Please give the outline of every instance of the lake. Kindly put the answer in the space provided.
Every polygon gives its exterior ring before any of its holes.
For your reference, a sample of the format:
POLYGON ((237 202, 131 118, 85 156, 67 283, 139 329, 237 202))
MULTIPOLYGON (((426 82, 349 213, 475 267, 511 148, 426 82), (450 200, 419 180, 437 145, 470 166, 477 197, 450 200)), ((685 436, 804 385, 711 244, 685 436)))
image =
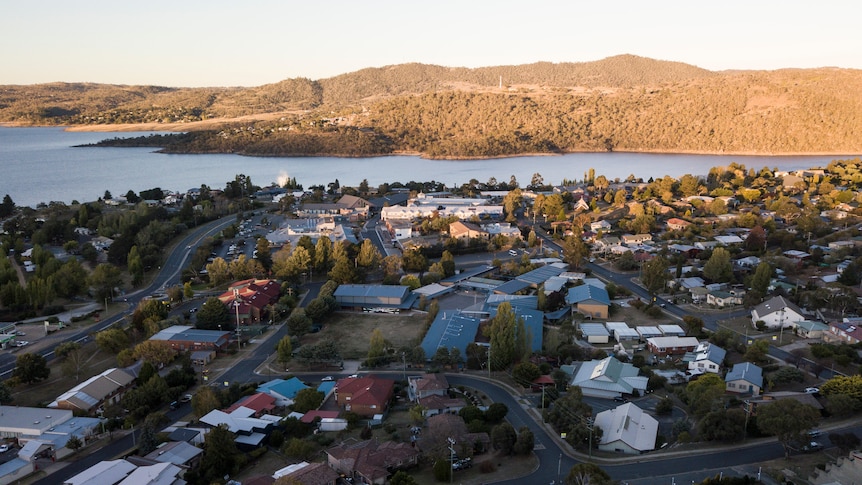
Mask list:
POLYGON ((482 160, 428 160, 413 156, 396 156, 360 158, 314 157, 249 157, 225 154, 181 155, 156 153, 150 148, 72 148, 76 145, 92 143, 108 138, 137 136, 150 133, 65 132, 62 128, 22 128, 0 127, 0 197, 8 193, 18 206, 34 206, 41 202, 59 201, 67 203, 97 200, 107 189, 114 195, 124 195, 129 189, 138 192, 156 187, 173 191, 185 191, 205 184, 213 188, 222 188, 239 173, 248 175, 254 184, 264 186, 291 176, 306 187, 339 180, 342 185, 357 186, 365 178, 372 187, 386 182, 439 181, 449 186, 460 185, 474 179, 484 182, 492 177, 507 182, 513 174, 523 187, 529 183, 534 173, 541 174, 545 183, 558 184, 564 179, 581 180, 590 168, 612 180, 633 175, 644 179, 668 175, 677 178, 685 174, 706 175, 711 167, 728 165, 733 162, 758 170, 764 167, 792 170, 823 166, 836 159, 854 158, 859 155, 835 156, 745 156, 619 153, 579 153, 556 156, 529 156, 482 160))

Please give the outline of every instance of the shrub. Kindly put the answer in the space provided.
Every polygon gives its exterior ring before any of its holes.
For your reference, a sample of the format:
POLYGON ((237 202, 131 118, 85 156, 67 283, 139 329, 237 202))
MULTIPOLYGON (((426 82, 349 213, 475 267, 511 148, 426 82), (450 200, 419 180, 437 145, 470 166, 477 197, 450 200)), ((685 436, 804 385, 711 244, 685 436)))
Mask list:
POLYGON ((490 460, 485 460, 487 461, 484 461, 480 464, 479 469, 481 473, 492 473, 495 471, 495 467, 494 463, 490 460))

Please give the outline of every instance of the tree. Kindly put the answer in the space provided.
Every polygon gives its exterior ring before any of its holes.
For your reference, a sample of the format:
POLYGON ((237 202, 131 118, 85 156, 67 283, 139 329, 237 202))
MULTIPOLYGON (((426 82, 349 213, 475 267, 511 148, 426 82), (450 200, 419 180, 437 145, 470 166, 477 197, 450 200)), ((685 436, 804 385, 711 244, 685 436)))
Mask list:
POLYGON ((722 247, 718 247, 713 251, 711 256, 704 266, 703 271, 703 276, 713 282, 728 282, 732 280, 733 276, 732 266, 730 258, 730 253, 722 247))
POLYGON ((579 463, 571 468, 565 479, 565 485, 611 485, 615 483, 608 474, 597 465, 590 463, 579 463))
POLYGON ((370 239, 365 239, 361 244, 359 253, 357 257, 356 264, 360 267, 367 269, 379 267, 382 260, 382 257, 377 248, 370 239))
POLYGON ((762 433, 775 436, 784 448, 786 458, 789 458, 792 444, 805 439, 804 434, 815 426, 819 419, 819 412, 813 406, 807 405, 793 399, 780 399, 768 405, 758 407, 757 426, 762 433))
POLYGON ((667 260, 661 256, 656 256, 643 264, 641 276, 641 281, 649 293, 653 297, 664 290, 670 276, 668 270, 669 265, 667 260))
MULTIPOLYGON (((265 237, 258 237, 256 245, 256 254, 255 258, 258 260, 265 270, 270 270, 272 266, 271 250, 269 242, 265 237)), ((329 239, 327 238, 320 238, 323 239, 329 239)))
POLYGON ((312 319, 307 316, 305 310, 301 308, 296 308, 288 319, 287 324, 290 335, 300 337, 304 335, 310 331, 313 324, 312 319))
POLYGON ((50 374, 50 369, 44 356, 38 354, 28 353, 18 355, 16 362, 16 366, 13 372, 13 377, 17 377, 19 382, 29 384, 43 380, 48 378, 50 374))
POLYGON ((201 386, 192 398, 191 404, 194 414, 199 418, 204 416, 213 410, 221 407, 221 401, 216 390, 209 386, 201 386))
POLYGON ((821 393, 828 397, 835 395, 845 395, 857 400, 862 404, 862 376, 858 375, 850 376, 836 376, 830 379, 820 386, 821 393))
POLYGON ((490 337, 491 366, 492 370, 500 370, 508 368, 514 361, 518 357, 516 347, 516 334, 517 318, 509 302, 503 302, 498 306, 496 316, 491 319, 491 323, 486 329, 486 336, 490 337))
POLYGON ((522 362, 514 365, 512 372, 512 376, 518 384, 524 387, 527 387, 531 385, 533 381, 541 375, 539 368, 534 364, 530 362, 522 362))
POLYGON ((287 363, 291 360, 292 356, 292 352, 293 348, 290 335, 286 335, 279 341, 276 347, 277 361, 281 364, 287 369, 287 363))
POLYGON ((755 293, 759 298, 763 298, 767 293, 769 285, 771 281, 773 269, 771 265, 765 261, 758 264, 752 277, 751 282, 751 291, 755 293))
POLYGON ((382 364, 385 359, 386 342, 384 336, 379 328, 374 328, 370 337, 369 348, 366 361, 368 365, 373 367, 382 364))
POLYGON ((399 470, 390 478, 389 483, 391 485, 418 485, 418 483, 413 477, 403 470, 399 470))
POLYGON ((76 342, 65 342, 55 347, 55 355, 64 360, 62 365, 64 375, 70 376, 74 376, 76 381, 78 380, 80 375, 86 366, 86 355, 82 352, 80 344, 76 342))
POLYGON ((5 218, 13 214, 15 209, 15 204, 8 193, 3 197, 2 203, 0 203, 0 218, 5 218))
POLYGON ((68 440, 65 447, 73 451, 73 452, 77 452, 81 448, 83 447, 83 443, 79 437, 72 435, 68 440))
POLYGON ((127 265, 128 271, 132 278, 132 283, 135 287, 139 286, 143 279, 144 271, 144 266, 143 261, 136 245, 133 245, 130 250, 127 256, 127 265))
POLYGON ((294 412, 305 413, 312 410, 318 409, 323 402, 325 396, 323 392, 318 391, 313 388, 307 388, 299 391, 296 395, 294 401, 293 408, 294 412))
POLYGON ((5 405, 11 403, 13 400, 13 398, 11 390, 5 381, 0 381, 0 405, 5 405))
POLYGON ((717 407, 723 407, 721 399, 724 394, 726 389, 724 380, 716 374, 708 373, 691 382, 686 386, 685 393, 686 400, 694 414, 698 416, 703 416, 717 407))
POLYGON ((173 361, 176 355, 175 351, 170 346, 166 341, 154 340, 147 340, 140 343, 134 347, 133 353, 134 359, 141 359, 152 364, 158 368, 173 361))
POLYGON ((702 333, 704 326, 704 322, 701 318, 690 315, 685 315, 683 318, 683 322, 686 326, 687 334, 691 336, 698 336, 702 333))
POLYGON ((236 446, 234 433, 230 432, 224 424, 217 427, 211 428, 205 439, 203 456, 201 462, 200 468, 206 483, 220 483, 225 475, 234 475, 238 470, 238 458, 240 453, 236 446))
POLYGON ((517 440, 513 448, 514 453, 520 455, 526 455, 532 452, 535 445, 535 439, 533 434, 529 427, 524 426, 519 429, 517 440))
POLYGON ((491 439, 494 449, 499 451, 505 455, 509 455, 513 453, 515 444, 517 440, 517 433, 510 423, 505 422, 492 427, 491 439))
POLYGON ((97 300, 102 301, 111 298, 115 288, 122 286, 122 274, 118 268, 108 263, 104 263, 98 265, 91 274, 88 281, 89 285, 94 288, 97 300))
POLYGON ((580 236, 569 236, 564 239, 562 246, 564 261, 575 268, 579 268, 583 261, 583 259, 589 255, 589 249, 581 238, 580 236))
POLYGON ((230 314, 225 304, 220 301, 217 297, 210 297, 202 304, 199 310, 196 314, 196 327, 200 329, 211 330, 217 330, 222 326, 225 330, 229 330, 230 318, 230 314))
POLYGON ((95 335, 95 339, 98 346, 105 351, 114 354, 118 354, 121 350, 129 348, 130 340, 125 331, 119 328, 110 328, 99 332, 95 335))

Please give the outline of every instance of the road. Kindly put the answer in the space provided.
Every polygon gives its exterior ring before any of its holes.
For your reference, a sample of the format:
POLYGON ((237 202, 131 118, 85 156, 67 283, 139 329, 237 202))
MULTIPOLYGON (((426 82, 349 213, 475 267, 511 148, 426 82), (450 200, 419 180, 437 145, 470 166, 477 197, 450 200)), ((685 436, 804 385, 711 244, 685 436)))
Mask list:
MULTIPOLYGON (((202 240, 215 234, 236 221, 236 216, 229 216, 207 223, 196 228, 178 242, 174 251, 168 254, 159 272, 152 282, 146 287, 124 296, 124 300, 128 305, 126 309, 121 312, 94 325, 70 334, 62 341, 57 342, 38 352, 49 360, 53 359, 53 353, 56 346, 64 342, 74 341, 80 342, 90 337, 90 335, 110 327, 121 321, 131 314, 141 300, 155 293, 162 292, 168 287, 180 283, 180 274, 187 260, 191 255, 195 248, 202 240)), ((7 352, 0 355, 0 378, 8 378, 15 368, 16 356, 7 352)))

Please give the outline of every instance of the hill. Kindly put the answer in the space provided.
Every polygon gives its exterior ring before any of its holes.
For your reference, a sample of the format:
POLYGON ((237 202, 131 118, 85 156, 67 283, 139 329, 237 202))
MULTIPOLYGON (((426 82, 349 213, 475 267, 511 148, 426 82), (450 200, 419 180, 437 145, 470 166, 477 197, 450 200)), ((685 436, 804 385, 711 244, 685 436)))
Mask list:
POLYGON ((360 156, 412 151, 434 157, 461 158, 600 150, 764 154, 816 153, 862 154, 862 109, 862 71, 830 68, 796 70, 713 72, 685 64, 624 55, 586 63, 541 63, 471 69, 418 64, 407 64, 370 68, 321 80, 298 78, 252 88, 178 88, 66 83, 0 87, 0 122, 28 125, 78 125, 113 130, 120 124, 147 129, 201 132, 196 136, 177 139, 165 149, 178 152, 229 152, 256 155, 331 155, 360 156))

